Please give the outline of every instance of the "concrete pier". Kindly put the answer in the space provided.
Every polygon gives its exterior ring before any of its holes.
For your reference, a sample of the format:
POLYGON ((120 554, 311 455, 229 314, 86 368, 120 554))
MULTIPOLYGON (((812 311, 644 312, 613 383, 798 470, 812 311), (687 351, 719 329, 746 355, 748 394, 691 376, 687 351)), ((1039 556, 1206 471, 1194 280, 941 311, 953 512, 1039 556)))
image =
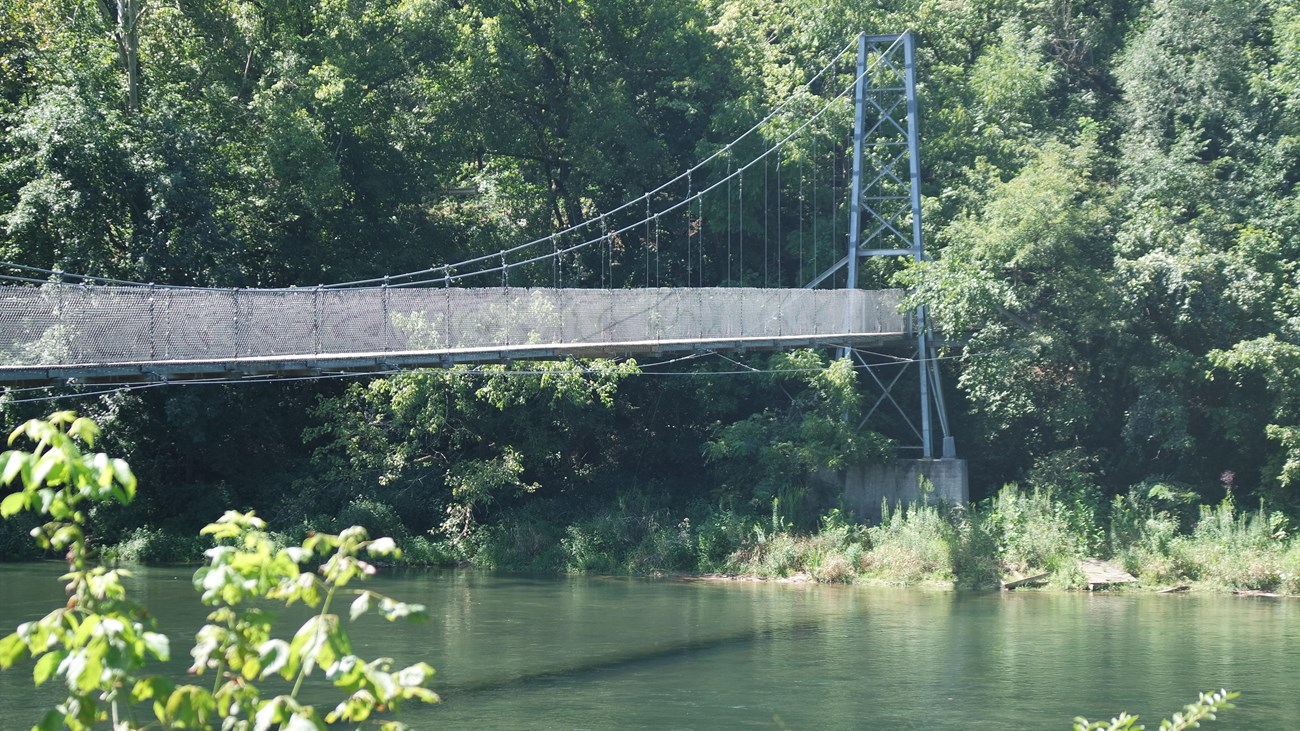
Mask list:
POLYGON ((882 500, 887 500, 891 506, 903 503, 913 503, 922 501, 921 479, 925 477, 933 486, 933 491, 924 497, 931 503, 965 504, 969 499, 969 480, 966 460, 956 459, 897 459, 850 467, 835 477, 842 483, 842 493, 845 506, 858 520, 874 523, 880 521, 882 500))

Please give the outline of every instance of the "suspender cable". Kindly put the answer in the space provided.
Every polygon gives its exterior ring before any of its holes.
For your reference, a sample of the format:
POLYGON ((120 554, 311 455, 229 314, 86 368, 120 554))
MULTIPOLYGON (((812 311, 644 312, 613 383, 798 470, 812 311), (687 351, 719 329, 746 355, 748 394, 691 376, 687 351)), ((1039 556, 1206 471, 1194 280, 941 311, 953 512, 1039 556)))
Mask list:
POLYGON ((691 272, 692 255, 691 238, 692 232, 691 211, 691 207, 689 203, 692 199, 691 195, 692 187, 692 182, 691 177, 688 173, 687 180, 687 197, 688 205, 685 207, 684 230, 686 241, 686 286, 689 287, 691 282, 690 278, 691 272))
POLYGON ((732 279, 732 190, 731 158, 730 152, 728 152, 727 163, 727 211, 726 240, 726 283, 729 284, 732 279))
POLYGON ((817 139, 816 130, 812 130, 812 152, 811 156, 812 168, 811 184, 812 190, 812 206, 811 210, 812 220, 812 263, 814 272, 821 271, 818 262, 818 246, 817 229, 818 213, 817 178, 816 174, 817 164, 817 139))
POLYGON ((806 172, 802 154, 799 158, 799 189, 798 208, 799 228, 798 239, 799 243, 798 258, 798 282, 802 283, 806 281, 803 273, 804 265, 804 214, 806 202, 805 189, 806 172))
POLYGON ((777 197, 776 204, 777 256, 776 260, 777 272, 777 285, 782 286, 782 268, 784 233, 782 226, 782 188, 781 179, 782 155, 779 148, 776 157, 776 191, 777 197))
POLYGON ((654 240, 655 258, 655 280, 656 286, 660 286, 660 219, 656 213, 655 220, 654 240))
POLYGON ((743 284, 744 278, 744 225, 745 213, 743 179, 743 168, 738 176, 738 200, 737 209, 739 229, 738 236, 738 246, 739 254, 738 258, 737 275, 738 282, 743 284))
POLYGON ((645 285, 648 289, 650 281, 650 267, 649 263, 650 241, 650 224, 651 216, 650 195, 647 191, 646 196, 646 229, 645 238, 643 246, 645 253, 645 285))
POLYGON ((700 287, 704 286, 705 264, 705 242, 704 235, 705 229, 704 202, 701 197, 700 204, 700 218, 697 226, 700 238, 699 246, 697 248, 699 255, 699 264, 698 268, 700 279, 700 287))
MULTIPOLYGON (((598 267, 600 274, 601 289, 606 288, 605 283, 605 251, 602 249, 597 249, 598 267)), ((602 247, 607 247, 609 242, 607 225, 604 217, 602 215, 600 222, 602 234, 601 239, 602 243, 602 247)))

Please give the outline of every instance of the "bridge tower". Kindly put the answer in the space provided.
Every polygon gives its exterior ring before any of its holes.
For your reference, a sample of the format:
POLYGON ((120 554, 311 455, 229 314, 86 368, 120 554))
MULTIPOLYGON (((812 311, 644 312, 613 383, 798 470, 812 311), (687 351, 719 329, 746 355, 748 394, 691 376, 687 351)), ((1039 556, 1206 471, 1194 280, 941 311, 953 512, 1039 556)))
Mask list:
MULTIPOLYGON (((807 285, 813 288, 845 268, 845 287, 859 288, 859 261, 871 257, 908 257, 917 262, 925 260, 922 226, 919 122, 916 87, 916 35, 911 31, 895 35, 860 35, 858 39, 847 255, 807 285)), ((894 407, 915 436, 918 444, 905 445, 920 449, 922 459, 934 459, 934 422, 936 415, 942 438, 942 458, 956 458, 955 441, 950 432, 930 323, 924 305, 912 312, 912 325, 916 337, 913 363, 919 385, 915 410, 903 407, 891 392, 899 377, 887 382, 877 376, 872 368, 865 369, 881 391, 867 418, 886 403, 894 407), (911 419, 919 414, 919 425, 911 419)), ((862 354, 845 348, 841 355, 862 359, 862 354)))

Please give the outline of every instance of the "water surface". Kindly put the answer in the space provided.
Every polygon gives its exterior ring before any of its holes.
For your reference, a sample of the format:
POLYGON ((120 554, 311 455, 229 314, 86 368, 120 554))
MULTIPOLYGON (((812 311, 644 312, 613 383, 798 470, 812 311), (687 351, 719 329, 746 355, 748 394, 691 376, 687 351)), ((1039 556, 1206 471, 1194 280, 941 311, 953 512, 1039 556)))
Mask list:
MULTIPOLYGON (((890 588, 741 582, 684 582, 592 577, 524 577, 465 571, 414 571, 380 576, 371 588, 429 607, 430 622, 391 625, 370 617, 352 629, 354 647, 362 657, 393 656, 402 664, 426 659, 438 669, 434 685, 445 703, 403 715, 416 728, 692 729, 733 728, 1068 729, 1076 714, 1100 721, 1126 709, 1152 723, 1195 698, 1198 691, 1226 687, 1244 692, 1237 705, 1209 729, 1300 726, 1300 698, 1294 689, 1300 669, 1300 601, 1200 595, 1049 593, 959 593, 890 588)), ((178 656, 169 671, 183 674, 191 635, 205 612, 189 584, 190 569, 140 569, 132 590, 158 614, 178 656)), ((58 564, 0 565, 0 626, 5 632, 63 602, 58 564)), ((54 693, 32 693, 27 669, 0 673, 0 729, 28 729, 54 693)), ((285 616, 286 637, 303 614, 285 616)))

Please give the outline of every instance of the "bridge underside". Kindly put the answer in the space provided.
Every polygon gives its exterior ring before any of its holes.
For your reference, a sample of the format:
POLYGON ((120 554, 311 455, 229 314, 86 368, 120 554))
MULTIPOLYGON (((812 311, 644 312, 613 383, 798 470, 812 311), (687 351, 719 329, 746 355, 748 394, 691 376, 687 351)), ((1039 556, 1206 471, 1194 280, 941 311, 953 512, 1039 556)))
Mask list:
POLYGON ((905 333, 851 334, 804 336, 737 338, 722 340, 693 340, 509 346, 478 349, 467 349, 342 353, 323 356, 271 356, 205 360, 152 361, 72 364, 51 366, 0 366, 0 385, 47 385, 176 381, 225 377, 233 380, 261 376, 317 376, 327 373, 365 373, 452 366, 459 364, 494 363, 528 360, 654 356, 669 356, 696 352, 773 351, 822 346, 874 346, 897 343, 910 343, 913 337, 905 333))
POLYGON ((877 345, 912 338, 909 318, 902 312, 902 291, 725 288, 699 289, 536 289, 196 290, 53 286, 0 288, 0 385, 128 382, 381 371, 515 360, 660 355, 707 351, 772 350, 831 345, 877 345))

